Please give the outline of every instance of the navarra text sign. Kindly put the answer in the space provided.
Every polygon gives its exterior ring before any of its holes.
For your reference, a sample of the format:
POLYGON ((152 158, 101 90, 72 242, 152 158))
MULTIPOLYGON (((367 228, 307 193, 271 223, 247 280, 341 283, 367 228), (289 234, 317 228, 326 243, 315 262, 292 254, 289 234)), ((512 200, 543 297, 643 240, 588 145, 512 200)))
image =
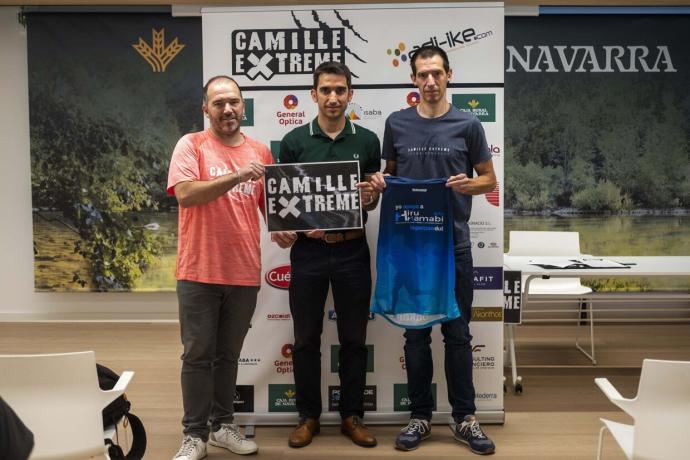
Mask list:
POLYGON ((362 228, 362 215, 359 191, 355 185, 359 182, 359 163, 355 161, 340 162, 280 164, 266 166, 265 187, 267 224, 269 231, 306 231, 316 229, 332 230, 362 228))

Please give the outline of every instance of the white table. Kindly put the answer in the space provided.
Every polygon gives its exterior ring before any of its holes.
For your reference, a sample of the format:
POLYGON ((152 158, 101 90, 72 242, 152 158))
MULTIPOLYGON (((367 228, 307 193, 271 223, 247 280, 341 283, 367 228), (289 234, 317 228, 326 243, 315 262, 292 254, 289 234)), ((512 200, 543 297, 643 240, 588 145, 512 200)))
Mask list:
MULTIPOLYGON (((566 278, 581 277, 610 277, 614 278, 627 277, 690 277, 690 256, 596 256, 597 258, 608 259, 623 264, 632 264, 627 268, 585 268, 563 269, 544 268, 529 264, 530 260, 535 260, 548 265, 550 258, 554 261, 561 261, 568 258, 563 256, 555 257, 531 256, 512 256, 504 255, 504 269, 522 272, 523 277, 526 276, 523 293, 522 308, 528 306, 529 296, 529 283, 536 278, 542 278, 546 279, 554 277, 566 278)), ((515 356, 515 324, 508 325, 509 347, 513 383, 513 387, 516 392, 522 392, 521 377, 517 375, 517 366, 515 356)), ((573 255, 573 258, 581 258, 583 255, 573 255)), ((687 294, 682 298, 688 298, 687 294)))

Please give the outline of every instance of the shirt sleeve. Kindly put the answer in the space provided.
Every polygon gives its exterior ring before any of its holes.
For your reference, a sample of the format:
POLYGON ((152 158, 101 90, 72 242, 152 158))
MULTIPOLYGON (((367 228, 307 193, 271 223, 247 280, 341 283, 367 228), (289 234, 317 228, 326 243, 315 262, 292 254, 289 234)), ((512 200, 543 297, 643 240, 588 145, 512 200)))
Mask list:
POLYGON ((394 147, 393 133, 391 125, 391 116, 389 116, 385 123, 385 127, 383 140, 382 155, 383 159, 395 161, 397 158, 397 153, 394 147))
POLYGON ((189 136, 184 136, 178 142, 173 152, 170 164, 168 177, 167 190, 168 195, 174 196, 174 188, 178 183, 188 181, 195 181, 200 179, 199 158, 199 153, 194 147, 192 140, 189 136))
POLYGON ((471 125, 470 126, 467 138, 469 155, 472 166, 473 165, 487 161, 492 158, 487 142, 484 129, 479 119, 475 117, 471 125))

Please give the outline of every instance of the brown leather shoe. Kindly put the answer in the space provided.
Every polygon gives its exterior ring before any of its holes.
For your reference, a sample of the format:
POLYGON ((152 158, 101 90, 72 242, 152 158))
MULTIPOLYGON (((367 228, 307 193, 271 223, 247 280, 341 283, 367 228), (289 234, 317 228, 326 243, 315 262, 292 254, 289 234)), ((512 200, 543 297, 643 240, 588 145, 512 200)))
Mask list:
POLYGON ((352 439, 353 442, 358 445, 364 447, 373 447, 377 445, 377 440, 369 430, 363 423, 361 418, 357 416, 351 416, 344 419, 341 424, 341 432, 352 439))
POLYGON ((298 425, 290 435, 288 443, 290 447, 303 447, 311 443, 314 436, 320 433, 320 424, 318 419, 312 418, 302 418, 298 425))

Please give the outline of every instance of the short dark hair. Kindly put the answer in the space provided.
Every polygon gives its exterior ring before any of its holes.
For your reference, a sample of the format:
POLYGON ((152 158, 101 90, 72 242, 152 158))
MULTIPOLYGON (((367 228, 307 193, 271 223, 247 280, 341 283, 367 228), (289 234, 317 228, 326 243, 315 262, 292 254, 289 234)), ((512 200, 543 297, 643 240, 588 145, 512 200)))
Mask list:
POLYGON ((340 62, 334 61, 328 61, 320 64, 315 70, 313 76, 313 89, 317 89, 320 76, 323 74, 332 74, 345 76, 347 84, 348 89, 351 89, 351 72, 348 67, 344 64, 340 62))
POLYGON ((211 77, 206 83, 203 87, 203 93, 202 100, 205 105, 208 100, 208 89, 210 85, 214 82, 218 80, 227 80, 233 82, 237 86, 240 93, 240 97, 243 99, 241 88, 240 88, 238 83, 231 77, 226 75, 216 75, 218 76, 211 77))
POLYGON ((413 75, 416 75, 416 59, 429 58, 438 55, 442 57, 444 70, 449 73, 450 68, 448 56, 446 52, 441 48, 437 46, 431 45, 426 45, 417 49, 411 53, 410 60, 411 67, 413 75))

